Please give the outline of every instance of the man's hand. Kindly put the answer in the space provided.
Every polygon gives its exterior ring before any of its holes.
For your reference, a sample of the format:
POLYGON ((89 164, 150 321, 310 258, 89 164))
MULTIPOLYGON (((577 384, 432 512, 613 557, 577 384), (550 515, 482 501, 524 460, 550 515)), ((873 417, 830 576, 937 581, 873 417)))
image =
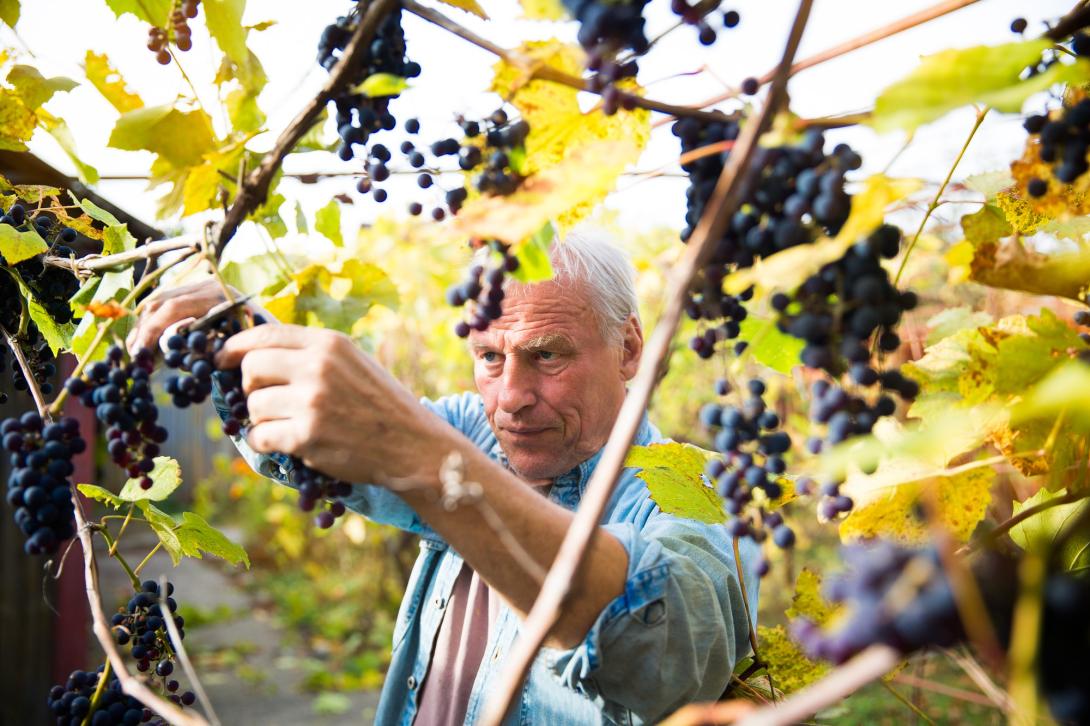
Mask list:
MULTIPOLYGON (((142 347, 155 348, 164 331, 176 323, 201 317, 216 305, 225 301, 224 291, 214 279, 177 287, 158 290, 146 300, 138 323, 128 337, 126 342, 130 352, 142 347)), ((252 312, 260 313, 270 322, 274 320, 266 311, 251 303, 246 303, 252 312)), ((241 293, 232 289, 232 294, 241 297, 241 293)))
POLYGON ((241 368, 252 426, 246 439, 257 452, 279 452, 300 457, 310 467, 346 481, 385 484, 407 479, 435 480, 443 455, 453 449, 456 432, 430 413, 408 391, 341 333, 291 325, 258 326, 230 337, 216 358, 217 368, 241 368))

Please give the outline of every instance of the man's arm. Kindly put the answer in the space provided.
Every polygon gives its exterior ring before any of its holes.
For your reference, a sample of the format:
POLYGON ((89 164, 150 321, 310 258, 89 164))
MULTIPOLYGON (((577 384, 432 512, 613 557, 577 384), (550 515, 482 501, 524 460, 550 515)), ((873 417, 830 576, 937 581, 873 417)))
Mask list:
MULTIPOLYGON (((572 518, 572 513, 538 494, 530 486, 497 464, 454 428, 429 412, 400 384, 344 336, 326 331, 286 325, 250 329, 230 338, 216 360, 219 368, 241 367, 253 426, 246 439, 255 452, 280 452, 301 457, 306 464, 345 481, 370 481, 396 491, 517 613, 528 613, 541 587, 533 575, 520 566, 477 506, 466 505, 449 512, 440 505, 440 468, 448 455, 457 451, 465 464, 466 478, 480 484, 484 502, 497 514, 509 533, 542 569, 550 567, 572 518)), ((606 605, 623 592, 628 562, 626 550, 616 538, 604 531, 593 542, 566 609, 551 635, 548 645, 567 648, 579 644, 606 605)))

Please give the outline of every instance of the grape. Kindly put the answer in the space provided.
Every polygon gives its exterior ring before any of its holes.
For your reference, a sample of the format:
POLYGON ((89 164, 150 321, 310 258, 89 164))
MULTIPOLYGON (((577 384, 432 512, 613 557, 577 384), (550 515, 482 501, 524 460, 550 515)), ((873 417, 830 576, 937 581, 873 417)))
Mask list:
POLYGON ((167 46, 172 37, 176 48, 180 51, 187 52, 192 48, 192 32, 188 21, 197 17, 200 0, 183 0, 172 12, 170 17, 172 33, 168 33, 167 29, 152 25, 148 30, 147 49, 156 55, 156 60, 163 65, 170 64, 171 58, 167 46))
POLYGON ((4 450, 10 453, 12 468, 6 494, 7 502, 15 508, 15 521, 27 538, 24 548, 29 555, 50 554, 56 552, 60 544, 75 535, 75 528, 70 479, 74 471, 72 457, 86 450, 86 443, 80 435, 79 422, 73 418, 65 418, 53 423, 46 422, 35 412, 28 412, 17 418, 6 418, 0 426, 4 450))
MULTIPOLYGON (((159 718, 153 718, 153 712, 135 698, 123 693, 115 672, 111 671, 108 681, 99 694, 92 710, 92 702, 97 691, 103 668, 100 666, 96 671, 86 672, 77 670, 72 672, 64 685, 52 686, 47 699, 47 706, 56 719, 57 725, 82 724, 90 714, 89 723, 93 726, 129 726, 142 723, 149 723, 153 726, 166 726, 166 722, 159 718)), ((179 705, 192 705, 195 701, 195 695, 191 690, 182 695, 170 697, 179 705)), ((172 681, 175 685, 177 691, 177 681, 172 681)))
POLYGON ((1024 33, 1028 26, 1027 20, 1022 17, 1013 19, 1010 25, 1011 33, 1020 34, 1024 33))
POLYGON ((159 414, 150 386, 150 375, 154 365, 154 355, 146 347, 136 351, 129 362, 125 363, 125 351, 119 346, 115 345, 108 348, 106 360, 96 362, 87 367, 82 376, 70 378, 65 385, 68 392, 94 411, 97 419, 106 426, 107 453, 115 464, 125 470, 130 478, 139 479, 141 488, 150 489, 153 483, 149 475, 154 467, 154 458, 160 454, 160 446, 167 440, 167 429, 157 423, 159 414))
MULTIPOLYGON (((596 74, 591 79, 592 90, 602 90, 618 79, 635 76, 637 69, 635 61, 620 63, 616 60, 623 51, 630 50, 637 55, 642 55, 650 49, 650 43, 645 33, 645 21, 642 14, 648 0, 620 0, 611 4, 600 0, 562 0, 564 5, 580 25, 577 37, 579 42, 588 53, 587 67, 596 74)), ((607 113, 617 110, 615 104, 612 108, 605 109, 607 113)))

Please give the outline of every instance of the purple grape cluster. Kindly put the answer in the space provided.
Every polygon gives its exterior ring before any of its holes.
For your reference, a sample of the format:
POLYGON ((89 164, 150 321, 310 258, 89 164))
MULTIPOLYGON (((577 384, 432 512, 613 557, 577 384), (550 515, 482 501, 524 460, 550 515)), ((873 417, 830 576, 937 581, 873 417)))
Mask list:
MULTIPOLYGON (((183 372, 166 380, 165 389, 176 407, 183 408, 204 402, 212 394, 214 367, 213 357, 223 346, 225 339, 243 329, 237 318, 225 318, 218 322, 216 328, 209 333, 204 331, 193 331, 186 334, 176 333, 166 340, 167 352, 164 357, 164 366, 183 372)), ((231 435, 239 432, 235 430, 227 433, 231 435)))
MULTIPOLYGON (((127 603, 125 607, 113 615, 111 622, 111 630, 118 645, 130 645, 130 655, 137 661, 137 669, 142 673, 153 669, 156 676, 166 678, 172 674, 174 669, 172 641, 164 621, 160 601, 160 585, 155 580, 146 580, 141 584, 141 588, 127 603)), ((166 602, 180 638, 184 639, 184 617, 175 614, 178 605, 173 597, 174 585, 166 582, 166 602)))
POLYGON ((509 246, 496 239, 487 244, 500 260, 492 267, 486 270, 482 264, 471 265, 466 278, 462 282, 451 287, 447 292, 447 301, 451 306, 460 307, 470 305, 470 321, 459 321, 455 327, 455 334, 463 338, 467 337, 472 330, 485 331, 491 323, 502 315, 502 302, 505 296, 503 286, 506 275, 517 270, 519 266, 518 258, 509 252, 509 246))
MULTIPOLYGON (((64 685, 53 686, 48 695, 47 705, 55 717, 55 726, 82 726, 85 722, 93 726, 132 726, 147 722, 153 726, 166 726, 167 722, 160 718, 155 717, 154 713, 135 698, 124 693, 115 672, 111 671, 108 682, 102 689, 92 711, 92 704, 103 670, 101 665, 96 671, 72 671, 64 685)), ((175 692, 178 688, 178 681, 170 681, 167 686, 170 699, 180 706, 189 706, 196 702, 195 694, 188 691, 180 696, 169 691, 171 683, 175 692)))
POLYGON ((29 555, 50 554, 56 552, 59 545, 76 534, 70 478, 74 471, 72 457, 86 450, 86 442, 80 435, 79 421, 71 417, 47 424, 38 413, 30 411, 17 418, 6 418, 0 426, 3 447, 11 456, 11 470, 6 497, 9 504, 15 508, 15 522, 27 538, 24 548, 29 555))
POLYGON ((168 435, 167 429, 158 423, 159 412, 150 387, 150 375, 154 367, 154 356, 151 350, 144 348, 137 350, 127 362, 125 350, 115 344, 108 349, 106 359, 89 365, 82 376, 69 378, 65 385, 68 392, 94 411, 97 419, 106 426, 107 451, 113 463, 125 470, 129 477, 140 480, 142 489, 150 489, 153 483, 149 475, 168 435))

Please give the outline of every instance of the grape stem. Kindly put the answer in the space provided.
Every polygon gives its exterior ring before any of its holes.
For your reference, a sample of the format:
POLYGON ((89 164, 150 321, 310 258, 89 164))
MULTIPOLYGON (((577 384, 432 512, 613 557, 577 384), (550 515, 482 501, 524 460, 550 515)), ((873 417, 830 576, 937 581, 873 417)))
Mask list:
POLYGON ((158 552, 162 547, 162 541, 159 541, 137 566, 134 569, 134 574, 138 575, 144 566, 149 562, 156 552, 158 552))
POLYGON ((999 709, 1008 714, 1014 707, 1007 693, 997 686, 988 675, 980 664, 973 658, 969 652, 961 653, 955 650, 948 649, 943 652, 979 687, 989 701, 999 709))
POLYGON ((927 715, 922 709, 894 688, 887 682, 883 680, 878 682, 897 700, 913 712, 916 716, 924 721, 930 726, 935 726, 934 720, 927 715))
POLYGON ((1069 492, 1064 495, 1048 500, 1024 509, 998 525, 981 538, 962 547, 957 554, 969 554, 991 544, 1025 520, 1054 507, 1073 503, 1090 497, 1090 492, 1069 492))
POLYGON ((538 596, 523 625, 520 635, 486 702, 480 723, 484 726, 499 726, 511 706, 532 663, 546 636, 556 622, 591 541, 598 531, 598 525, 652 393, 658 382, 662 362, 668 354, 683 312, 691 280, 703 266, 726 228, 730 217, 740 204, 743 192, 753 171, 750 162, 756 151, 758 141, 786 100, 786 84, 789 70, 811 10, 812 0, 801 0, 785 48, 778 72, 764 106, 745 123, 712 193, 701 219, 678 261, 670 268, 662 314, 644 349, 640 364, 599 461, 587 485, 583 498, 538 596))
POLYGON ((164 625, 169 635, 174 654, 179 661, 189 681, 192 688, 208 718, 211 726, 220 726, 220 722, 204 689, 199 680, 186 651, 167 601, 167 589, 165 576, 161 576, 159 591, 160 599, 158 604, 164 625))
POLYGON ((29 364, 16 338, 2 326, 0 326, 0 333, 11 350, 20 368, 25 379, 30 393, 38 410, 44 412, 42 417, 51 422, 52 417, 47 409, 43 396, 29 364))
POLYGON ((927 222, 932 214, 939 205, 941 199, 954 173, 990 109, 987 105, 977 111, 975 122, 970 132, 953 163, 922 218, 911 243, 906 248, 897 272, 893 280, 893 286, 897 285, 904 271, 911 253, 919 239, 927 222))
POLYGON ((111 664, 108 658, 104 663, 103 669, 94 693, 93 693, 87 715, 82 722, 82 726, 87 726, 91 723, 91 719, 97 707, 111 672, 111 664))
MULTIPOLYGON (((401 0, 402 7, 407 11, 446 30, 478 47, 491 53, 509 63, 517 63, 511 52, 480 36, 439 12, 419 4, 414 0, 401 0)), ((632 94, 628 96, 637 107, 670 115, 695 118, 709 122, 720 122, 731 119, 729 115, 716 111, 706 111, 696 108, 671 104, 632 94)), ((534 69, 532 75, 533 79, 549 81, 591 93, 600 93, 589 82, 546 65, 534 69)))
POLYGON ((264 202, 273 177, 279 169, 284 159, 301 139, 313 126, 320 113, 331 99, 351 81, 351 74, 369 48, 379 24, 396 5, 396 0, 372 0, 339 59, 332 69, 326 82, 316 96, 303 108, 280 134, 271 150, 262 159, 261 163, 247 175, 218 230, 214 253, 219 256, 247 216, 264 202))
POLYGON ((84 273, 96 273, 124 267, 141 260, 150 260, 173 251, 189 249, 197 250, 197 242, 191 238, 181 237, 150 242, 135 249, 107 256, 89 255, 79 259, 49 255, 43 257, 43 264, 67 269, 77 274, 84 273))
MULTIPOLYGON (((749 606, 747 587, 741 564, 741 558, 738 537, 732 537, 732 543, 735 566, 741 592, 743 605, 747 620, 748 635, 754 659, 754 666, 765 664, 760 656, 754 618, 749 606)), ((766 670, 772 701, 775 702, 775 691, 770 670, 766 670)))
POLYGON ((120 553, 116 551, 116 541, 110 535, 108 530, 105 526, 101 527, 93 526, 94 529, 99 532, 107 544, 109 548, 108 552, 110 557, 118 561, 118 562, 129 576, 135 590, 140 591, 140 581, 136 574, 131 567, 120 553))
MULTIPOLYGON (((111 557, 114 557, 116 553, 118 544, 128 525, 132 521, 132 517, 135 507, 135 503, 130 503, 128 511, 125 516, 114 542, 110 547, 107 554, 111 557)), ((105 525, 103 525, 103 529, 105 532, 105 525)))

